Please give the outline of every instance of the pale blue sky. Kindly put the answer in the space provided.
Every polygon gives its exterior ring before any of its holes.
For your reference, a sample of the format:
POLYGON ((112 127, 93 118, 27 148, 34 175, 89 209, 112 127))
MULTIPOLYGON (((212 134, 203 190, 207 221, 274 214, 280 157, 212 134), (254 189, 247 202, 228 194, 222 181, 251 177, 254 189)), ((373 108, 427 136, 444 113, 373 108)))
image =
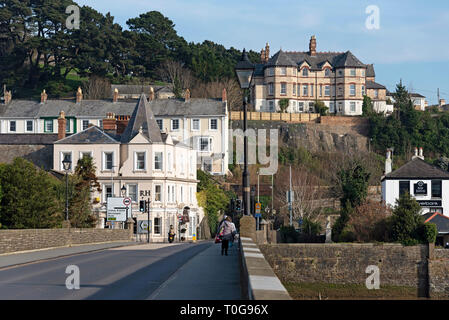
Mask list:
POLYGON ((178 34, 188 41, 199 42, 209 40, 222 44, 228 48, 232 46, 241 49, 245 48, 259 51, 269 41, 272 55, 281 48, 288 51, 307 51, 310 35, 317 35, 317 51, 344 51, 351 50, 363 63, 374 63, 376 72, 376 81, 384 85, 390 90, 394 91, 395 85, 402 78, 404 84, 427 97, 430 104, 437 103, 437 88, 440 88, 440 96, 449 101, 449 1, 445 0, 424 1, 420 0, 319 0, 226 0, 78 0, 79 5, 88 5, 103 13, 110 12, 124 28, 128 19, 153 10, 159 11, 175 23, 178 34), (377 5, 380 11, 380 30, 369 30, 364 26, 368 15, 365 11, 368 5, 377 5))

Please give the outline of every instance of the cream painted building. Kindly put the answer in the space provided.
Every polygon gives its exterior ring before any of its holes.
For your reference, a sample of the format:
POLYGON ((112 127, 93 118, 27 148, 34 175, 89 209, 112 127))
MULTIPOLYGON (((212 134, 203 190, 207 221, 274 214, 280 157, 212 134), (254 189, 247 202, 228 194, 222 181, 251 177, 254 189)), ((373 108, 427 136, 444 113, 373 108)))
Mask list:
MULTIPOLYGON (((113 196, 118 197, 123 195, 121 190, 124 185, 126 189, 126 195, 132 199, 132 217, 138 221, 147 220, 147 213, 139 213, 139 200, 151 200, 150 211, 151 241, 165 241, 171 224, 178 230, 178 215, 189 214, 188 222, 182 227, 187 230, 184 235, 187 241, 198 235, 197 228, 204 217, 204 212, 198 205, 196 197, 197 181, 196 177, 197 157, 197 151, 186 145, 170 134, 161 132, 153 113, 152 108, 145 95, 142 95, 136 106, 124 132, 119 135, 113 130, 105 130, 93 125, 80 132, 54 142, 54 171, 63 172, 62 160, 68 155, 72 162, 72 171, 80 158, 87 155, 92 157, 96 168, 96 173, 102 189, 101 193, 95 192, 94 197, 94 210, 98 218, 98 227, 105 227, 107 198, 113 196)), ((63 112, 59 120, 62 128, 66 125, 63 112)))
POLYGON ((345 52, 316 52, 316 38, 312 35, 308 52, 287 52, 280 50, 270 58, 269 44, 261 52, 261 63, 256 65, 251 91, 251 98, 256 111, 275 112, 280 110, 279 102, 284 99, 288 99, 288 106, 287 111, 292 113, 315 112, 314 104, 316 100, 322 101, 328 108, 328 112, 332 114, 349 115, 362 115, 363 96, 368 95, 375 101, 378 108, 385 108, 381 102, 386 100, 385 96, 386 88, 375 83, 375 75, 373 65, 365 65, 349 51, 345 52), (383 87, 371 91, 367 90, 375 85, 383 87))

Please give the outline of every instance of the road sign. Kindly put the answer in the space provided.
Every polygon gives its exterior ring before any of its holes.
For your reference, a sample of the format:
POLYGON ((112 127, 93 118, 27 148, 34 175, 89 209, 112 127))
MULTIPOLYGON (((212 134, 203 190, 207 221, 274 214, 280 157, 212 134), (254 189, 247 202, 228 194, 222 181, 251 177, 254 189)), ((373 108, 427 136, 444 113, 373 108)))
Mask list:
POLYGON ((132 204, 132 199, 128 197, 129 198, 124 198, 123 200, 123 204, 128 207, 129 206, 132 204))
POLYGON ((263 216, 259 213, 256 213, 255 216, 256 218, 260 218, 263 216))
POLYGON ((107 200, 107 221, 111 221, 124 222, 126 221, 127 209, 128 207, 124 205, 124 198, 120 198, 108 197, 107 200))
POLYGON ((148 225, 151 233, 151 221, 148 222, 150 222, 149 226, 147 220, 143 220, 138 222, 138 233, 141 234, 147 234, 148 232, 148 225))

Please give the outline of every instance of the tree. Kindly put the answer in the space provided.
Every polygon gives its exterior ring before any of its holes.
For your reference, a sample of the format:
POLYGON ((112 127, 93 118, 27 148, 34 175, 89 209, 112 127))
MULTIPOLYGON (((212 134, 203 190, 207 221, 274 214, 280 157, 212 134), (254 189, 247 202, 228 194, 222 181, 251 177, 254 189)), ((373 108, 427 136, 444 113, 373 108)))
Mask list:
POLYGON ((0 164, 0 178, 3 194, 1 201, 0 223, 5 227, 10 229, 39 228, 49 228, 60 227, 63 220, 63 207, 57 196, 57 188, 61 182, 44 171, 36 168, 33 164, 21 158, 15 158, 12 164, 0 164))
POLYGON ((315 100, 315 112, 321 114, 319 115, 323 116, 327 114, 328 108, 323 102, 319 100, 315 100))
POLYGON ((289 105, 289 99, 287 98, 282 98, 284 99, 280 99, 279 102, 280 112, 282 113, 286 113, 287 111, 287 109, 289 105))
POLYGON ((71 177, 74 188, 73 189, 73 194, 70 199, 69 217, 72 227, 79 228, 87 228, 94 227, 96 223, 96 218, 92 213, 92 208, 91 193, 95 188, 98 192, 102 191, 99 184, 95 173, 96 169, 92 161, 92 157, 86 156, 79 159, 73 176, 71 177))
POLYGON ((191 89, 194 82, 194 78, 190 70, 184 67, 184 63, 177 61, 169 60, 165 60, 158 69, 158 74, 162 80, 167 82, 171 84, 173 92, 177 98, 182 98, 183 91, 186 89, 191 89))
POLYGON ((387 220, 391 215, 390 209, 380 202, 376 202, 368 200, 362 203, 354 209, 349 218, 347 226, 348 228, 353 234, 356 241, 361 242, 381 241, 385 242, 389 242, 388 224, 387 220))
POLYGON ((373 113, 373 107, 372 103, 371 98, 366 95, 364 95, 363 99, 362 112, 362 116, 366 117, 373 113))
POLYGON ((420 233, 420 229, 424 223, 424 218, 420 213, 421 207, 417 201, 406 192, 396 201, 396 205, 393 211, 391 223, 392 240, 407 244, 417 244, 422 238, 420 233))

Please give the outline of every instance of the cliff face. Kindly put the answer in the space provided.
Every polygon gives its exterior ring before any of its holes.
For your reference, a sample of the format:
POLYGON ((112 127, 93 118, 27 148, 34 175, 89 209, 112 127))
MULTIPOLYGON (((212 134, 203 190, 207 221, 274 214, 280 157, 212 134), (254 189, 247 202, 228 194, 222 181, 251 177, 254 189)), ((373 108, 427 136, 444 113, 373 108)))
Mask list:
MULTIPOLYGON (((290 147, 296 147, 301 146, 312 152, 361 152, 368 151, 368 139, 366 135, 368 131, 367 125, 360 125, 356 126, 346 125, 334 125, 313 123, 290 124, 283 122, 261 121, 249 121, 247 127, 257 129, 279 129, 279 140, 280 145, 286 145, 290 147)), ((232 121, 231 125, 233 129, 243 128, 242 121, 232 121)))

